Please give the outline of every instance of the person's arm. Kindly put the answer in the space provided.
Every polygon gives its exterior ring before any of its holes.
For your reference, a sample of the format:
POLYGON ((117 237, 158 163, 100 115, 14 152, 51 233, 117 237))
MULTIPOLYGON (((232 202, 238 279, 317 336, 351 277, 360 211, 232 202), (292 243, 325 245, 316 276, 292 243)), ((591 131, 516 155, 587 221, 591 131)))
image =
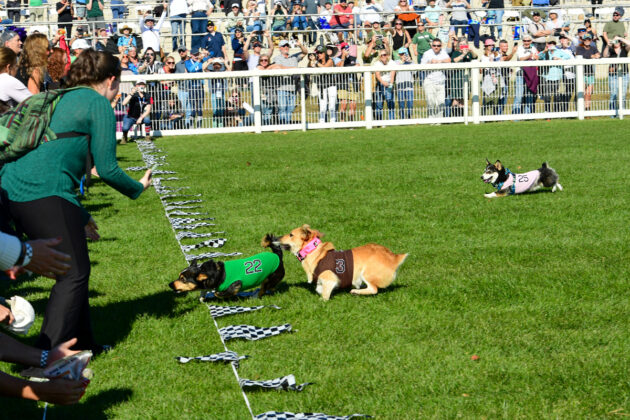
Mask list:
POLYGON ((269 31, 265 31, 265 36, 270 47, 268 54, 270 58, 272 56, 274 51, 275 45, 273 42, 269 31))
POLYGON ((606 32, 606 28, 604 28, 604 31, 602 33, 602 37, 607 45, 608 43, 609 45, 610 41, 608 37, 608 33, 606 32))
POLYGON ((51 403, 62 405, 74 404, 79 400, 85 392, 86 385, 81 381, 72 381, 64 379, 56 379, 45 382, 35 382, 25 380, 0 372, 0 395, 37 401, 45 401, 51 403))
POLYGON ((407 48, 409 48, 409 46, 411 43, 411 37, 408 31, 405 28, 404 32, 406 41, 404 45, 407 48))
POLYGON ((308 51, 306 47, 298 40, 297 42, 297 46, 300 48, 301 52, 301 57, 298 58, 298 61, 302 60, 308 53, 308 51))
POLYGON ((387 87, 386 83, 388 82, 383 81, 382 77, 380 72, 375 72, 374 74, 377 81, 384 86, 385 86, 387 87))
POLYGON ((152 106, 150 103, 144 106, 143 112, 138 119, 137 118, 136 124, 142 124, 142 123, 144 119, 145 118, 149 116, 152 108, 152 106))
POLYGON ((165 20, 167 13, 168 5, 167 3, 163 3, 163 11, 160 17, 158 23, 153 27, 159 32, 165 20))
POLYGON ((604 49, 603 52, 603 57, 605 58, 609 58, 610 54, 610 44, 607 44, 604 49))
POLYGON ((100 177, 105 183, 123 194, 133 199, 137 198, 150 184, 150 176, 151 170, 146 171, 141 183, 137 181, 127 175, 118 165, 116 157, 115 116, 106 98, 102 97, 90 101, 88 114, 91 138, 90 141, 90 149, 94 159, 94 163, 100 177))

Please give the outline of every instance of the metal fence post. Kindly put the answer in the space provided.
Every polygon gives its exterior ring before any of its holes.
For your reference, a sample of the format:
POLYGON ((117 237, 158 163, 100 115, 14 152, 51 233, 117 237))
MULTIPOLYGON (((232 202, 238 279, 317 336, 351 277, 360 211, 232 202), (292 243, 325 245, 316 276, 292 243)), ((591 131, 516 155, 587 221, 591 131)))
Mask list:
POLYGON ((479 124, 480 122, 480 73, 479 69, 473 68, 471 71, 471 81, 472 87, 471 91, 472 95, 472 118, 474 124, 479 124))
POLYGON ((365 117, 366 129, 372 129, 373 127, 372 97, 372 74, 368 71, 363 72, 364 83, 364 87, 365 109, 365 117))
POLYGON ((584 64, 580 64, 576 66, 576 90, 577 106, 578 120, 584 120, 585 115, 584 91, 585 91, 584 70, 584 64))
POLYGON ((469 87, 470 69, 466 69, 465 73, 464 82, 464 93, 463 91, 464 96, 463 101, 464 99, 464 110, 463 108, 464 116, 464 121, 465 125, 468 125, 469 121, 469 87))
POLYGON ((307 129, 306 110, 306 106, 305 83, 305 78, 303 73, 301 76, 300 74, 300 88, 301 110, 301 119, 302 131, 306 131, 307 129))
POLYGON ((625 93, 622 88, 622 80, 621 67, 620 65, 617 71, 617 79, 618 101, 618 117, 621 121, 623 118, 623 105, 625 93))
POLYGON ((260 76, 253 76, 253 89, 252 96, 254 112, 254 125, 256 133, 261 133, 262 131, 261 101, 260 76))

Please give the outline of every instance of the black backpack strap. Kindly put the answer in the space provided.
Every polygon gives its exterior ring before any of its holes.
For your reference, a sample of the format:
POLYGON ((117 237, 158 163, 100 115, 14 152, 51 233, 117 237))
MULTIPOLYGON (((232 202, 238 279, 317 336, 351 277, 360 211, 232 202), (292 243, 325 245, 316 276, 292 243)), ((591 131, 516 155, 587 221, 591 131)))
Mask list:
POLYGON ((70 131, 66 132, 60 133, 55 133, 57 138, 57 139, 70 138, 75 137, 88 136, 88 134, 86 133, 82 133, 74 131, 70 131))

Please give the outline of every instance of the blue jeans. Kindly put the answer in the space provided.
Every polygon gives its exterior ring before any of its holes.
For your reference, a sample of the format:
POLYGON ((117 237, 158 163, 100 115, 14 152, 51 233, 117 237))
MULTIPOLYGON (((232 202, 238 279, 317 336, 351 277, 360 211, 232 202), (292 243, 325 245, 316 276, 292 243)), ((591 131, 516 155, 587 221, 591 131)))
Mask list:
POLYGON ((192 115, 192 108, 189 99, 189 92, 179 87, 178 92, 178 98, 181 104, 182 109, 185 114, 185 122, 187 123, 191 121, 192 115))
POLYGON ((200 117, 203 115, 204 91, 204 87, 201 81, 191 81, 191 87, 189 91, 189 102, 192 110, 191 113, 191 117, 200 117))
POLYGON ((315 44, 317 39, 317 26, 313 18, 307 18, 307 20, 308 28, 312 30, 313 31, 309 33, 309 40, 310 44, 315 44))
MULTIPOLYGON (((122 130, 125 134, 127 132, 136 124, 137 120, 138 119, 127 116, 126 115, 123 119, 123 125, 122 130)), ((150 117, 146 116, 142 121, 146 126, 150 127, 151 123, 150 117)))
POLYGON ((221 122, 224 115, 225 99, 225 91, 213 91, 211 94, 211 103, 213 114, 213 116, 215 123, 221 122), (218 92, 221 95, 217 95, 218 92))
POLYGON ((176 51, 179 46, 185 46, 185 40, 184 36, 185 30, 185 22, 186 14, 178 14, 170 17, 171 22, 172 44, 173 51, 176 51))
POLYGON ((192 17, 191 24, 191 50, 198 49, 201 45, 203 35, 206 31, 208 19, 206 11, 194 11, 191 16, 192 17))
POLYGON ((374 98, 375 120, 383 120, 383 115, 384 103, 386 101, 389 113, 388 119, 393 120, 395 119, 395 113, 394 108, 395 106, 393 89, 390 87, 386 88, 381 84, 377 82, 376 89, 374 93, 374 98))
POLYGON ((116 32, 118 31, 117 25, 117 21, 123 19, 126 11, 126 8, 122 0, 111 0, 111 9, 113 18, 112 27, 113 31, 116 32))
MULTIPOLYGON (((489 11, 494 13, 494 23, 497 25, 496 28, 498 28, 498 36, 497 40, 500 40, 502 37, 502 24, 501 26, 503 16, 504 14, 504 10, 502 9, 497 9, 489 11)), ((495 32, 495 26, 493 26, 490 28, 492 36, 494 36, 495 32)))
POLYGON ((294 92, 290 91, 282 90, 277 90, 278 110, 278 116, 280 124, 290 124, 292 119, 292 114, 295 108, 296 104, 296 96, 294 92))
POLYGON ((293 29, 302 30, 306 29, 308 26, 306 17, 297 15, 299 16, 294 16, 292 23, 292 27, 293 29))
POLYGON ((399 111, 399 115, 400 119, 412 119, 413 99, 414 94, 413 90, 413 86, 411 82, 406 82, 400 85, 403 86, 397 86, 397 95, 399 111))
MULTIPOLYGON (((610 75, 608 80, 610 96, 609 105, 609 109, 617 111, 619 107, 618 88, 618 75, 610 75)), ((623 109, 626 109, 626 102, 625 98, 628 86, 629 81, 629 77, 628 73, 621 75, 622 85, 622 89, 623 109)))
POLYGON ((512 114, 522 114, 522 104, 524 84, 524 79, 522 75, 522 69, 521 72, 517 75, 515 80, 514 97, 513 105, 512 110, 512 114))
POLYGON ((468 24, 468 20, 459 20, 451 19, 451 25, 456 26, 454 30, 456 34, 460 34, 465 35, 468 24))
POLYGON ((505 82, 506 86, 502 87, 502 96, 499 100, 497 112, 498 115, 502 115, 504 111, 504 108, 507 102, 507 98, 509 90, 509 85, 508 87, 509 82, 507 79, 505 82))

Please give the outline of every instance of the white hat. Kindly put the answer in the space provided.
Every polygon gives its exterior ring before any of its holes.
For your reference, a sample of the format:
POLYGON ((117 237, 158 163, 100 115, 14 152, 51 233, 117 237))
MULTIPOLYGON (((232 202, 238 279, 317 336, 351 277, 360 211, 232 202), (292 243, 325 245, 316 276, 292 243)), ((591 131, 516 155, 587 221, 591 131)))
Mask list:
POLYGON ((87 40, 83 39, 76 39, 72 44, 71 48, 72 50, 81 49, 90 49, 91 47, 87 40))
POLYGON ((23 298, 18 296, 14 296, 10 299, 5 301, 9 306, 14 317, 14 322, 6 327, 11 331, 17 334, 26 335, 34 322, 35 318, 35 313, 33 308, 30 303, 23 298))
POLYGON ((559 16, 561 15, 559 11, 560 10, 554 9, 551 10, 547 13, 550 14, 557 14, 555 15, 559 16))

